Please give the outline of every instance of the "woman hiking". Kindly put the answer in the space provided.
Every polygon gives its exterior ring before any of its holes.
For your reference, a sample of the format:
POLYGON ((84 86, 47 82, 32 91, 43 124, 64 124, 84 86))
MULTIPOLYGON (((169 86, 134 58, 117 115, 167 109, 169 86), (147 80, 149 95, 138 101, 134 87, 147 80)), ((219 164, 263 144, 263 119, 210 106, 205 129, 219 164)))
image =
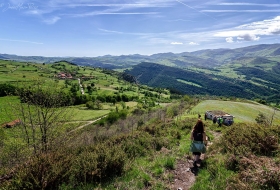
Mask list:
POLYGON ((200 159, 201 154, 204 153, 205 153, 206 147, 205 149, 205 144, 207 144, 207 139, 206 134, 204 130, 204 125, 202 121, 200 120, 199 119, 193 128, 193 129, 191 133, 191 138, 192 142, 191 151, 193 153, 194 157, 194 167, 197 167, 197 164, 200 164, 201 160, 200 159))

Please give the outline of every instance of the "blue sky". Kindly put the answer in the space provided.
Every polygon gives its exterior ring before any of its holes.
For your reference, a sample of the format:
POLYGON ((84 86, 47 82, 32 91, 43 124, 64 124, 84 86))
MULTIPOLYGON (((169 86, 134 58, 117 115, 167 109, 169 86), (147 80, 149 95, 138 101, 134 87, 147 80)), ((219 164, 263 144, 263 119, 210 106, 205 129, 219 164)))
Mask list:
POLYGON ((81 0, 0 0, 0 53, 30 56, 80 56, 93 57, 105 55, 123 55, 136 54, 149 55, 157 53, 174 52, 172 53, 190 52, 202 49, 233 48, 259 44, 279 43, 280 25, 280 0, 213 0, 209 1, 204 0, 81 0))

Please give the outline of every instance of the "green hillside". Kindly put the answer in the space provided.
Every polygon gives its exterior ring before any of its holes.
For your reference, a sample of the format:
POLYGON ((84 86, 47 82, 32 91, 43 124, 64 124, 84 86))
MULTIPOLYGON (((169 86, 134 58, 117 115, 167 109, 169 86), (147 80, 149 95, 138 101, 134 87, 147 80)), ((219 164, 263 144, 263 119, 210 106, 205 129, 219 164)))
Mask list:
POLYGON ((241 69, 237 71, 245 75, 248 74, 251 80, 243 79, 238 77, 233 79, 215 71, 212 71, 215 73, 210 73, 206 74, 202 71, 198 70, 184 70, 177 68, 164 66, 159 64, 145 62, 134 66, 132 70, 127 70, 126 72, 136 77, 140 83, 151 86, 156 87, 175 89, 183 94, 188 94, 193 95, 197 94, 202 95, 211 95, 231 97, 237 97, 241 98, 252 99, 256 98, 265 99, 276 94, 280 90, 280 86, 276 83, 280 83, 280 78, 276 78, 276 74, 271 75, 267 72, 258 69, 256 70, 260 72, 256 72, 250 68, 246 69, 241 69), (262 77, 258 78, 258 74, 262 74, 262 77))
MULTIPOLYGON (((273 124, 278 125, 280 125, 280 111, 272 108, 265 105, 254 102, 237 102, 231 101, 211 100, 206 100, 201 102, 190 111, 195 112, 202 114, 200 115, 204 115, 205 111, 212 110, 221 110, 230 114, 234 116, 234 121, 237 123, 243 122, 244 123, 256 123, 256 121, 255 120, 259 113, 263 113, 268 119, 271 119, 274 114, 273 120, 273 124)), ((195 117, 197 117, 196 114, 195 117)))
MULTIPOLYGON (((16 119, 15 116, 11 118, 3 118, 4 108, 9 107, 8 102, 14 102, 15 98, 4 97, 7 95, 18 95, 14 92, 23 89, 27 91, 35 90, 34 86, 43 86, 43 88, 47 89, 52 87, 61 90, 64 94, 67 106, 73 106, 69 109, 75 113, 71 120, 90 120, 107 114, 118 107, 129 107, 131 112, 136 108, 151 108, 156 107, 165 102, 171 102, 168 90, 162 89, 154 89, 150 87, 125 81, 121 73, 115 71, 98 68, 83 66, 79 66, 66 61, 57 62, 49 64, 45 64, 35 63, 0 60, 0 96, 1 108, 0 124, 16 119)), ((17 103, 21 102, 18 98, 17 103)))

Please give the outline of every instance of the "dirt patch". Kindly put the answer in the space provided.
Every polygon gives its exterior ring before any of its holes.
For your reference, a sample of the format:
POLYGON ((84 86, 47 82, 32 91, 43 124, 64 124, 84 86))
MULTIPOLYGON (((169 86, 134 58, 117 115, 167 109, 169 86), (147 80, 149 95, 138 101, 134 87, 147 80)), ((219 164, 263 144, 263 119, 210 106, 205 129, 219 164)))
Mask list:
MULTIPOLYGON (((170 188, 173 190, 186 190, 188 189, 194 184, 196 176, 201 168, 202 168, 202 164, 198 164, 197 167, 194 167, 193 164, 193 159, 191 158, 189 155, 185 156, 181 159, 177 161, 176 168, 175 170, 169 172, 173 174, 174 178, 174 180, 170 188)), ((204 157, 203 153, 201 157, 202 163, 204 158, 204 157)))

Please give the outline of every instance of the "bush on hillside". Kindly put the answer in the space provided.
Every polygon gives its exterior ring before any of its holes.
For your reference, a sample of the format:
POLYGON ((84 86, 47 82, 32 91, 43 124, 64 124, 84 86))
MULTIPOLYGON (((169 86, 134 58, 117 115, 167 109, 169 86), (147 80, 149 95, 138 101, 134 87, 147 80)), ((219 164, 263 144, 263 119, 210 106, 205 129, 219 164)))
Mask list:
POLYGON ((247 157, 243 157, 238 160, 239 172, 239 174, 229 179, 227 189, 231 190, 232 189, 280 189, 280 183, 279 185, 280 177, 280 167, 279 163, 277 163, 272 159, 264 156, 258 157, 254 155, 251 155, 247 157))
POLYGON ((225 133, 221 138, 218 145, 222 149, 219 151, 226 153, 232 154, 237 156, 242 155, 240 156, 245 156, 253 153, 258 155, 262 155, 267 156, 274 155, 278 148, 278 135, 272 132, 269 128, 265 128, 261 126, 257 125, 253 126, 252 125, 240 124, 241 125, 236 125, 228 129, 225 133))

